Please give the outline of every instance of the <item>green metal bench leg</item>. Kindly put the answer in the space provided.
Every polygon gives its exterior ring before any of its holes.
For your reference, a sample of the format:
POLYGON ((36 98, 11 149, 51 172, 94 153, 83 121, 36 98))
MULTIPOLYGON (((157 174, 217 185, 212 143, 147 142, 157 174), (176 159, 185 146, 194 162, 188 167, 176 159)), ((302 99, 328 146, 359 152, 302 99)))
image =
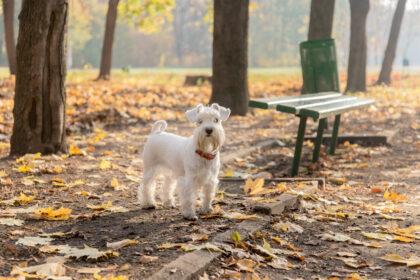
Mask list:
POLYGON ((329 150, 329 154, 331 154, 331 155, 335 153, 336 146, 337 142, 338 135, 340 123, 341 115, 336 115, 335 118, 333 129, 332 137, 331 141, 331 145, 329 150))
POLYGON ((323 133, 326 127, 327 123, 327 119, 325 118, 321 119, 320 118, 317 131, 317 135, 313 152, 313 157, 312 161, 316 163, 319 159, 320 151, 322 143, 323 133))
POLYGON ((292 167, 291 175, 292 177, 297 175, 298 173, 303 144, 305 133, 307 118, 308 117, 301 117, 300 120, 298 131, 297 139, 296 140, 294 156, 292 167))

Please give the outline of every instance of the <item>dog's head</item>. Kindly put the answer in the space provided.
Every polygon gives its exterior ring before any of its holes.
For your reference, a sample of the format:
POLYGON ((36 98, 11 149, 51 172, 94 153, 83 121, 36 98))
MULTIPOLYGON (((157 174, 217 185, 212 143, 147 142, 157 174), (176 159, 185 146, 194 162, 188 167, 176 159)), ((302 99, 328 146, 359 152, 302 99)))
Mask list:
POLYGON ((196 124, 196 127, 194 131, 194 138, 197 143, 197 148, 208 153, 212 153, 218 150, 222 145, 225 139, 224 128, 223 130, 222 122, 227 120, 230 114, 230 109, 224 107, 217 104, 218 103, 214 103, 208 107, 201 104, 190 110, 186 111, 187 119, 191 122, 196 124))

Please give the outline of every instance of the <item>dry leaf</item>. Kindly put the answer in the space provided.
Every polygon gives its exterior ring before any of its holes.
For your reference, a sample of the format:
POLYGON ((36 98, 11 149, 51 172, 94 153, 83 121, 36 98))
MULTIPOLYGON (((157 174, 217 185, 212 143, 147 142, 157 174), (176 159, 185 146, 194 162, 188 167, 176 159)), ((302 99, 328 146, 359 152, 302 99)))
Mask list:
POLYGON ((223 217, 228 219, 237 220, 257 220, 258 218, 258 216, 254 214, 254 215, 243 214, 238 212, 226 212, 228 213, 223 213, 223 217))
POLYGON ((54 220, 68 220, 72 211, 71 209, 62 207, 58 209, 54 210, 51 206, 46 208, 40 208, 35 210, 33 215, 35 219, 54 220))
POLYGON ((245 183, 244 190, 245 194, 252 196, 263 192, 264 190, 264 179, 262 178, 258 178, 254 180, 253 180, 250 178, 248 178, 245 183))
POLYGON ((362 235, 370 239, 374 239, 386 241, 387 240, 391 240, 394 238, 391 235, 387 234, 380 233, 366 232, 361 232, 362 235))
POLYGON ((138 244, 138 241, 136 240, 129 239, 125 239, 120 241, 109 243, 107 241, 106 247, 112 249, 116 250, 127 246, 134 245, 138 244))
POLYGON ((386 190, 383 196, 383 198, 386 200, 391 201, 395 203, 398 203, 406 201, 407 199, 406 195, 396 193, 396 192, 386 190))
POLYGON ((31 266, 22 268, 22 267, 14 266, 11 272, 11 275, 18 275, 23 276, 27 279, 35 278, 42 279, 46 278, 50 279, 69 280, 73 279, 70 277, 65 277, 66 270, 63 264, 59 262, 50 262, 52 263, 47 263, 39 265, 31 266))
POLYGON ((11 218, 0 218, 0 225, 13 226, 19 226, 23 225, 24 221, 19 219, 11 218))

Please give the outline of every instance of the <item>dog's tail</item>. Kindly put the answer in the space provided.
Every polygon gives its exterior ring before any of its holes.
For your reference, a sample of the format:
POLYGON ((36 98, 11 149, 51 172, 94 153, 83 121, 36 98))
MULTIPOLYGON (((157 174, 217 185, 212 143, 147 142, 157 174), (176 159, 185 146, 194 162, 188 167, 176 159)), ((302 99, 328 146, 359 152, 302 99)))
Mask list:
POLYGON ((152 132, 150 133, 154 134, 157 134, 162 132, 166 130, 167 126, 167 122, 163 120, 158 120, 160 121, 156 121, 153 125, 152 128, 152 132))

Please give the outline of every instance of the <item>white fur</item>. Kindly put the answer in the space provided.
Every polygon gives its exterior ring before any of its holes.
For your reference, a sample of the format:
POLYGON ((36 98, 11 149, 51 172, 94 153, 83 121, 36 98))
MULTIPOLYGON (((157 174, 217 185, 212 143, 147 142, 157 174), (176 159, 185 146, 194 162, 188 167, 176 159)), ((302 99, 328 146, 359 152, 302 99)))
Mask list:
POLYGON ((156 204, 154 191, 155 187, 154 181, 158 174, 163 174, 165 178, 161 196, 164 207, 175 207, 174 196, 175 186, 176 184, 181 206, 181 212, 186 219, 197 219, 195 205, 198 194, 202 189, 202 212, 207 213, 212 212, 212 204, 218 184, 218 175, 220 167, 220 160, 219 151, 225 139, 222 121, 227 121, 231 110, 213 103, 209 108, 200 104, 186 112, 187 119, 197 125, 191 137, 184 137, 165 132, 168 123, 162 120, 155 123, 145 145, 143 154, 144 168, 144 175, 143 184, 138 189, 138 198, 143 208, 155 208, 156 204), (201 157, 194 151, 198 149, 216 156, 211 161, 201 157), (209 136, 205 129, 213 129, 209 136))

